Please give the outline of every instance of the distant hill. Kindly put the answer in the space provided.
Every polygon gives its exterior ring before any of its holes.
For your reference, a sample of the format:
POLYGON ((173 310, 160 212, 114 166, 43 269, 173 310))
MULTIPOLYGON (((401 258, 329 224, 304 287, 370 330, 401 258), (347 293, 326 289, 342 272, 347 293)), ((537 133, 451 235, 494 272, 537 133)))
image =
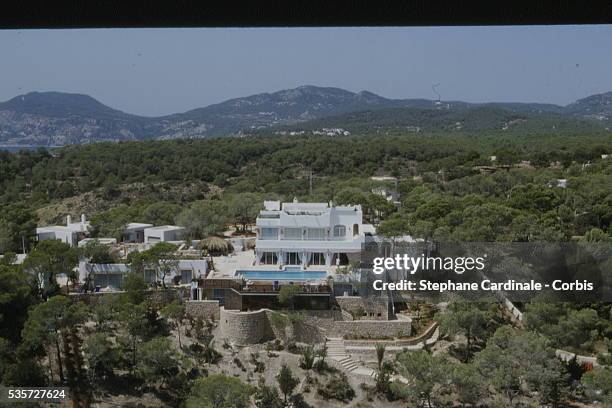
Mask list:
POLYGON ((429 131, 465 131, 470 132, 498 130, 502 131, 513 130, 536 131, 600 131, 606 128, 599 122, 588 118, 578 117, 554 113, 531 113, 535 111, 522 106, 512 110, 501 108, 502 104, 491 104, 480 106, 469 106, 455 109, 445 106, 441 106, 435 109, 409 108, 389 108, 372 111, 356 112, 317 119, 290 126, 285 126, 275 129, 276 133, 297 133, 308 131, 315 133, 336 134, 366 132, 378 132, 382 130, 398 130, 414 132, 429 131))
POLYGON ((557 128, 596 129, 609 127, 612 122, 612 92, 587 97, 565 107, 550 104, 497 102, 488 104, 475 104, 458 101, 436 101, 424 99, 388 99, 367 91, 355 93, 338 88, 309 86, 302 86, 297 88, 234 99, 181 113, 159 117, 144 117, 115 110, 86 95, 55 92, 35 92, 21 95, 0 104, 0 144, 57 145, 88 143, 103 141, 219 137, 242 133, 256 133, 270 129, 291 129, 325 127, 344 127, 363 131, 370 127, 414 127, 424 130, 458 130, 501 129, 506 126, 513 127, 552 129, 557 128))
POLYGON ((55 92, 34 92, 19 96, 0 104, 0 143, 13 144, 48 145, 58 145, 88 143, 102 141, 135 140, 144 138, 147 133, 147 127, 154 122, 150 119, 128 114, 108 107, 91 97, 86 95, 55 92))
POLYGON ((579 100, 569 105, 565 109, 566 113, 581 117, 591 118, 608 124, 612 122, 612 92, 605 92, 607 93, 596 94, 579 100))

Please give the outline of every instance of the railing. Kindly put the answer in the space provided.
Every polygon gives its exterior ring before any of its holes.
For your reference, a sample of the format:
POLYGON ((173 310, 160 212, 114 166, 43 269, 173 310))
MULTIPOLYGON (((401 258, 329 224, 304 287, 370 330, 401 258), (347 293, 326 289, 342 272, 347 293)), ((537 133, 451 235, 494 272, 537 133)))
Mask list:
MULTIPOLYGON (((239 290, 239 292, 244 293, 278 293, 282 287, 282 285, 248 285, 239 290)), ((331 293, 331 288, 326 285, 299 285, 300 289, 299 294, 315 294, 319 293, 324 294, 331 293)))

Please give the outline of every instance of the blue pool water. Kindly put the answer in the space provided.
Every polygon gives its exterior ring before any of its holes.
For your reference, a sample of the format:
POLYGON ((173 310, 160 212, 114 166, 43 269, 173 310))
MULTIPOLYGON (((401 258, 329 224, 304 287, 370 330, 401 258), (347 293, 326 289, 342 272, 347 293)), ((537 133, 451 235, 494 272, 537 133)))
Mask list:
POLYGON ((246 279, 257 280, 268 280, 272 281, 279 280, 301 281, 308 280, 316 280, 325 279, 328 273, 321 271, 271 271, 237 270, 234 276, 241 276, 246 279))

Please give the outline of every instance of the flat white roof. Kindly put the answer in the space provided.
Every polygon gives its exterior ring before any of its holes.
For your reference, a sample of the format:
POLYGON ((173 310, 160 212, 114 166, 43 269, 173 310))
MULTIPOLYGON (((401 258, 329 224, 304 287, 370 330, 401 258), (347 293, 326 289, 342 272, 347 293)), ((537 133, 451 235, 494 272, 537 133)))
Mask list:
POLYGON ((146 230, 157 230, 155 231, 161 230, 165 231, 180 230, 184 230, 184 227, 177 226, 171 225, 166 225, 162 226, 158 226, 150 227, 146 228, 146 230))
POLYGON ((61 231, 82 232, 86 232, 90 225, 88 221, 84 225, 80 222, 76 223, 71 223, 67 226, 63 225, 54 225, 41 227, 37 227, 36 232, 39 233, 50 232, 61 231))
POLYGON ((392 176, 374 176, 370 177, 371 180, 380 181, 393 181, 397 180, 397 178, 392 176))
POLYGON ((153 227, 153 224, 141 223, 129 223, 125 226, 125 230, 140 229, 148 228, 153 227))
POLYGON ((93 273, 104 274, 111 274, 115 273, 122 274, 129 273, 130 269, 129 265, 123 264, 91 264, 91 270, 93 273))
POLYGON ((57 225, 53 226, 37 227, 36 230, 37 234, 40 233, 48 232, 63 231, 73 231, 73 230, 66 226, 62 226, 57 225))

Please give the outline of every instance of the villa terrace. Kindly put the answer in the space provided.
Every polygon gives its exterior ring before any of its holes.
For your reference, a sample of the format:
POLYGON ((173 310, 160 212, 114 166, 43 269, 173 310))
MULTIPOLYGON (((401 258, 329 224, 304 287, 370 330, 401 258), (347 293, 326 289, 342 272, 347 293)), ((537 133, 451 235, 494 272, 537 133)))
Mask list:
MULTIPOLYGON (((285 283, 237 279, 199 279, 198 284, 198 299, 193 300, 209 299, 216 300, 227 309, 246 311, 264 308, 276 309, 281 307, 278 301, 278 296, 282 287, 291 283, 285 283)), ((300 289, 295 298, 294 307, 298 309, 306 308, 311 309, 329 309, 333 291, 331 285, 325 280, 317 281, 291 282, 300 289)))

